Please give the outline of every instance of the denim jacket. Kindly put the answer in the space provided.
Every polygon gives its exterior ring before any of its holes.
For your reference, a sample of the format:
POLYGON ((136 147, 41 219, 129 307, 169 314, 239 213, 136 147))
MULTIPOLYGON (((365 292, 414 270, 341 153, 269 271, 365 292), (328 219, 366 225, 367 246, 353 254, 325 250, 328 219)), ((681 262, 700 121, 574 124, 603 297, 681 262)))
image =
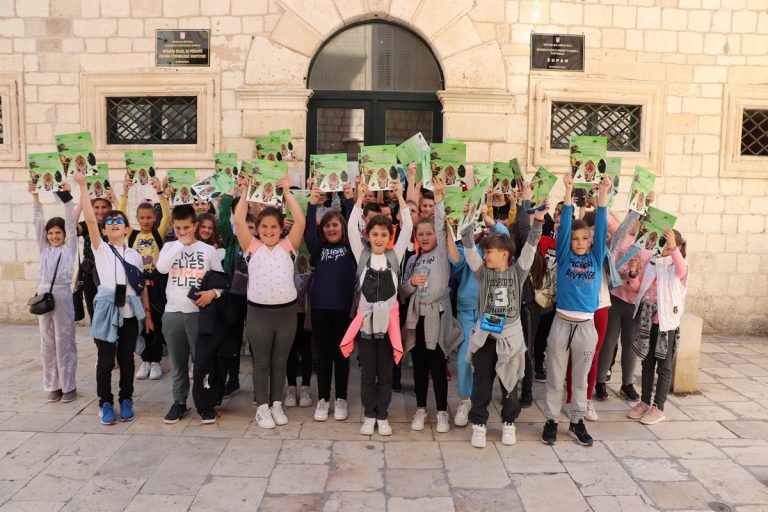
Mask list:
MULTIPOLYGON (((103 286, 99 286, 94 301, 94 311, 90 333, 95 339, 102 340, 112 343, 117 342, 118 334, 118 330, 123 324, 122 308, 116 307, 114 303, 115 295, 115 291, 103 286)), ((141 296, 127 295, 126 299, 133 309, 136 316, 137 321, 143 321, 146 315, 141 300, 141 296)), ((134 353, 139 355, 144 351, 145 345, 144 339, 141 335, 141 329, 139 329, 139 333, 134 353)))

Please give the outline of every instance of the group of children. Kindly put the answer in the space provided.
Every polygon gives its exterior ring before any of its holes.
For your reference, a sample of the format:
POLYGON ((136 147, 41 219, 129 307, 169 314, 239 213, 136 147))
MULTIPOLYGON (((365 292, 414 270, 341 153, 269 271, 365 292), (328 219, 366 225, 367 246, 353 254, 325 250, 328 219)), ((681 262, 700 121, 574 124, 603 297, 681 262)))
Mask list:
POLYGON ((550 216, 548 199, 533 209, 530 184, 507 197, 489 188, 481 212, 483 231, 470 222, 461 231, 459 244, 446 226, 445 182, 436 176, 428 189, 416 180, 414 163, 409 166, 407 190, 395 179, 387 192, 370 192, 364 182, 330 195, 312 186, 306 216, 286 177, 276 184, 287 211, 246 202, 247 182, 238 178, 238 188, 212 204, 168 206, 168 189, 155 177, 158 205, 143 203, 136 208, 137 229, 131 228, 125 210, 130 181, 126 181, 118 210, 109 199, 90 200, 82 173, 73 174, 81 193, 78 207, 68 191, 57 194, 65 204, 65 219, 55 217, 44 224, 42 207, 35 194, 35 221, 40 251, 39 294, 51 288, 57 302, 53 311, 40 316, 44 385, 50 402, 74 400, 77 356, 71 290, 74 262, 80 260, 76 281, 82 284, 97 350, 97 389, 101 423, 133 420, 133 379, 161 379, 164 345, 170 358, 173 402, 163 421, 174 424, 186 415, 189 390, 203 424, 217 421, 216 405, 239 389, 240 357, 244 331, 253 357, 253 400, 257 425, 268 430, 289 422, 284 407, 311 406, 310 380, 314 368, 318 377, 315 421, 348 419, 349 358, 356 347, 361 373, 362 435, 392 435, 388 412, 393 387, 398 388, 403 355, 411 353, 417 409, 409 426, 415 431, 424 430, 430 379, 437 409, 436 432, 450 431, 447 360, 457 351, 458 402, 452 422, 457 426, 472 424, 471 446, 484 447, 494 380, 498 377, 501 390, 502 444, 516 443, 515 422, 522 408, 533 405, 532 380, 545 382, 543 443, 555 444, 565 385, 569 435, 584 446, 593 444, 584 422, 598 420, 592 399, 603 400, 620 332, 622 341, 623 397, 637 403, 628 415, 649 425, 663 420, 686 294, 685 242, 677 231, 669 230, 661 256, 631 245, 641 215, 632 211, 620 224, 606 206, 612 183, 604 178, 597 189, 595 211, 573 210, 573 178, 564 177, 565 197, 550 216), (296 271, 296 256, 305 242, 314 271, 308 276, 296 271), (116 360, 119 367, 119 412, 115 409, 110 379, 116 360), (632 387, 635 358, 642 359, 642 395, 632 387), (84 237, 83 257, 79 258, 77 234, 84 237), (143 359, 137 371, 134 367, 134 351, 143 359), (653 397, 654 373, 659 376, 653 397))

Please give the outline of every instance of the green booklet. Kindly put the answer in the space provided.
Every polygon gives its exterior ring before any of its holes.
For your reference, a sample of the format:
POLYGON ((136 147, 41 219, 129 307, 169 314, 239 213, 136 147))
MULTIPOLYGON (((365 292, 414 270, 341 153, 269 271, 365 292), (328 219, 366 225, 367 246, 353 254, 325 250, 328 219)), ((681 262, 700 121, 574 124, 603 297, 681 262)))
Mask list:
POLYGON ((421 159, 421 151, 429 151, 430 147, 423 135, 420 132, 398 145, 396 149, 397 158, 403 165, 406 169, 411 162, 415 162, 419 163, 421 159))
POLYGON ((148 185, 151 179, 157 176, 154 166, 153 150, 140 150, 138 151, 128 151, 124 153, 126 168, 126 179, 133 181, 137 185, 148 185))
POLYGON ((35 185, 35 192, 44 191, 62 191, 65 180, 65 175, 59 153, 55 152, 47 153, 33 153, 28 155, 28 163, 30 180, 35 185))
MULTIPOLYGON (((306 216, 308 209, 309 202, 311 197, 311 191, 304 189, 294 189, 290 191, 294 197, 297 201, 303 212, 306 216)), ((293 219, 293 215, 291 213, 289 209, 285 208, 286 219, 293 219)))
POLYGON ((646 202, 648 195, 653 189, 656 178, 654 174, 642 167, 636 166, 632 182, 630 186, 628 205, 628 209, 643 213, 646 211, 646 202))
POLYGON ((225 153, 215 153, 214 163, 216 172, 225 172, 229 177, 233 178, 238 175, 238 154, 233 152, 225 153))
POLYGON ((193 191, 202 199, 209 201, 215 199, 228 192, 231 192, 235 187, 235 182, 233 178, 225 172, 221 171, 193 185, 193 191))
POLYGON ((285 177, 288 171, 288 167, 286 163, 266 160, 258 160, 254 162, 254 171, 251 177, 248 190, 247 201, 278 207, 281 205, 282 194, 283 190, 277 191, 277 182, 284 177, 285 177))
POLYGON ((608 207, 612 209, 615 198, 618 194, 622 159, 621 157, 606 157, 605 161, 606 163, 606 170, 605 175, 612 181, 612 187, 608 199, 608 207))
POLYGON ((510 194, 521 185, 524 180, 519 163, 516 157, 508 162, 497 161, 493 162, 493 183, 494 189, 504 194, 510 194))
POLYGON ((81 172, 88 176, 93 176, 97 174, 96 161, 94 153, 92 138, 90 132, 78 132, 80 133, 63 134, 55 135, 55 142, 63 167, 66 177, 77 171, 81 172))
POLYGON ((481 182, 486 181, 489 183, 493 183, 493 175, 494 165, 485 163, 478 163, 472 165, 472 173, 475 185, 475 186, 479 186, 481 182))
POLYGON ((109 181, 109 175, 108 164, 104 163, 99 163, 97 166, 97 176, 86 176, 86 186, 89 192, 89 196, 93 199, 106 197, 112 187, 109 181))
POLYGON ((536 172, 531 182, 532 192, 532 206, 537 207, 548 197, 557 180, 557 176, 547 170, 543 167, 539 167, 536 172))
POLYGON ((274 161, 282 161, 283 157, 281 147, 282 145, 280 136, 263 136, 255 138, 255 151, 256 159, 264 159, 274 161))
POLYGON ((368 186, 370 191, 388 190, 390 187, 390 181, 398 178, 396 148, 394 145, 380 145, 378 146, 364 146, 360 148, 358 169, 361 178, 368 186))
POLYGON ((253 173, 253 161, 243 160, 242 159, 240 168, 240 172, 244 177, 249 178, 253 173))
POLYGON ((290 129, 283 129, 281 130, 274 130, 269 132, 269 136, 278 138, 280 142, 280 148, 282 160, 292 160, 295 156, 294 148, 292 142, 292 135, 290 129))
POLYGON ((570 163, 572 175, 575 184, 598 184, 606 169, 607 137, 601 136, 572 136, 570 139, 570 163))
POLYGON ((310 155, 310 175, 313 179, 315 184, 323 192, 333 192, 342 190, 344 183, 350 182, 350 176, 348 170, 347 157, 346 153, 337 153, 333 154, 310 155))
POLYGON ((485 198, 485 189, 490 182, 488 181, 482 181, 478 186, 468 190, 464 190, 458 185, 447 186, 444 202, 447 220, 450 231, 455 240, 459 239, 462 228, 467 225, 475 223, 479 217, 480 211, 485 198))
POLYGON ((640 226, 634 240, 634 245, 643 248, 660 255, 666 242, 663 235, 668 230, 673 228, 676 221, 676 216, 648 205, 646 214, 641 222, 640 226))
POLYGON ((195 198, 196 193, 194 192, 193 187, 196 182, 195 169, 169 169, 167 172, 167 183, 172 192, 170 204, 174 206, 193 203, 195 198))

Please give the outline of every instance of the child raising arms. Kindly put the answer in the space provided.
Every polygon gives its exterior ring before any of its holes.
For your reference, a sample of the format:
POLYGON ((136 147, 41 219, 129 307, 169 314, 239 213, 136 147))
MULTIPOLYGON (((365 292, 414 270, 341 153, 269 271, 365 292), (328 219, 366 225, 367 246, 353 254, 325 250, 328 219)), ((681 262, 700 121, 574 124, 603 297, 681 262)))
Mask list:
POLYGON ((54 217, 44 222, 43 209, 34 185, 30 182, 29 189, 33 199, 34 221, 37 243, 40 254, 37 294, 41 294, 50 291, 54 297, 54 308, 51 312, 38 316, 41 338, 41 350, 43 370, 43 386, 48 393, 47 402, 72 402, 76 397, 76 380, 77 352, 74 319, 75 315, 71 293, 72 272, 75 256, 78 250, 77 225, 72 198, 65 203, 65 218, 54 217))
MULTIPOLYGON (((359 302, 353 305, 356 314, 341 343, 341 351, 347 358, 353 350, 356 336, 360 332, 358 353, 362 367, 361 374, 361 395, 365 419, 360 431, 361 435, 373 435, 376 425, 380 435, 391 435, 392 430, 388 420, 388 408, 391 398, 392 368, 402 357, 402 345, 397 298, 400 265, 411 236, 413 226, 409 215, 403 215, 400 236, 392 249, 387 249, 392 233, 392 221, 387 217, 378 214, 367 223, 366 230, 370 246, 363 242, 359 224, 362 214, 362 206, 368 187, 361 182, 358 192, 358 199, 348 222, 349 242, 358 265, 355 283, 355 295, 359 302)), ((392 186, 397 195, 401 212, 407 208, 399 181, 393 181, 392 186)))

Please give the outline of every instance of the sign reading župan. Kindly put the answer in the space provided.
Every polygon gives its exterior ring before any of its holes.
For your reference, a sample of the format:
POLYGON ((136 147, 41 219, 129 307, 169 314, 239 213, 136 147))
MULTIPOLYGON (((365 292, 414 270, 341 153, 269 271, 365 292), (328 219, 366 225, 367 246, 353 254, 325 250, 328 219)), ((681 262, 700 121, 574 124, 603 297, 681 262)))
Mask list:
POLYGON ((197 67, 210 65, 210 53, 209 49, 210 37, 210 30, 156 30, 156 66, 163 67, 197 67))
POLYGON ((584 71, 584 46, 585 40, 584 35, 541 34, 531 33, 531 69, 570 71, 584 71))

